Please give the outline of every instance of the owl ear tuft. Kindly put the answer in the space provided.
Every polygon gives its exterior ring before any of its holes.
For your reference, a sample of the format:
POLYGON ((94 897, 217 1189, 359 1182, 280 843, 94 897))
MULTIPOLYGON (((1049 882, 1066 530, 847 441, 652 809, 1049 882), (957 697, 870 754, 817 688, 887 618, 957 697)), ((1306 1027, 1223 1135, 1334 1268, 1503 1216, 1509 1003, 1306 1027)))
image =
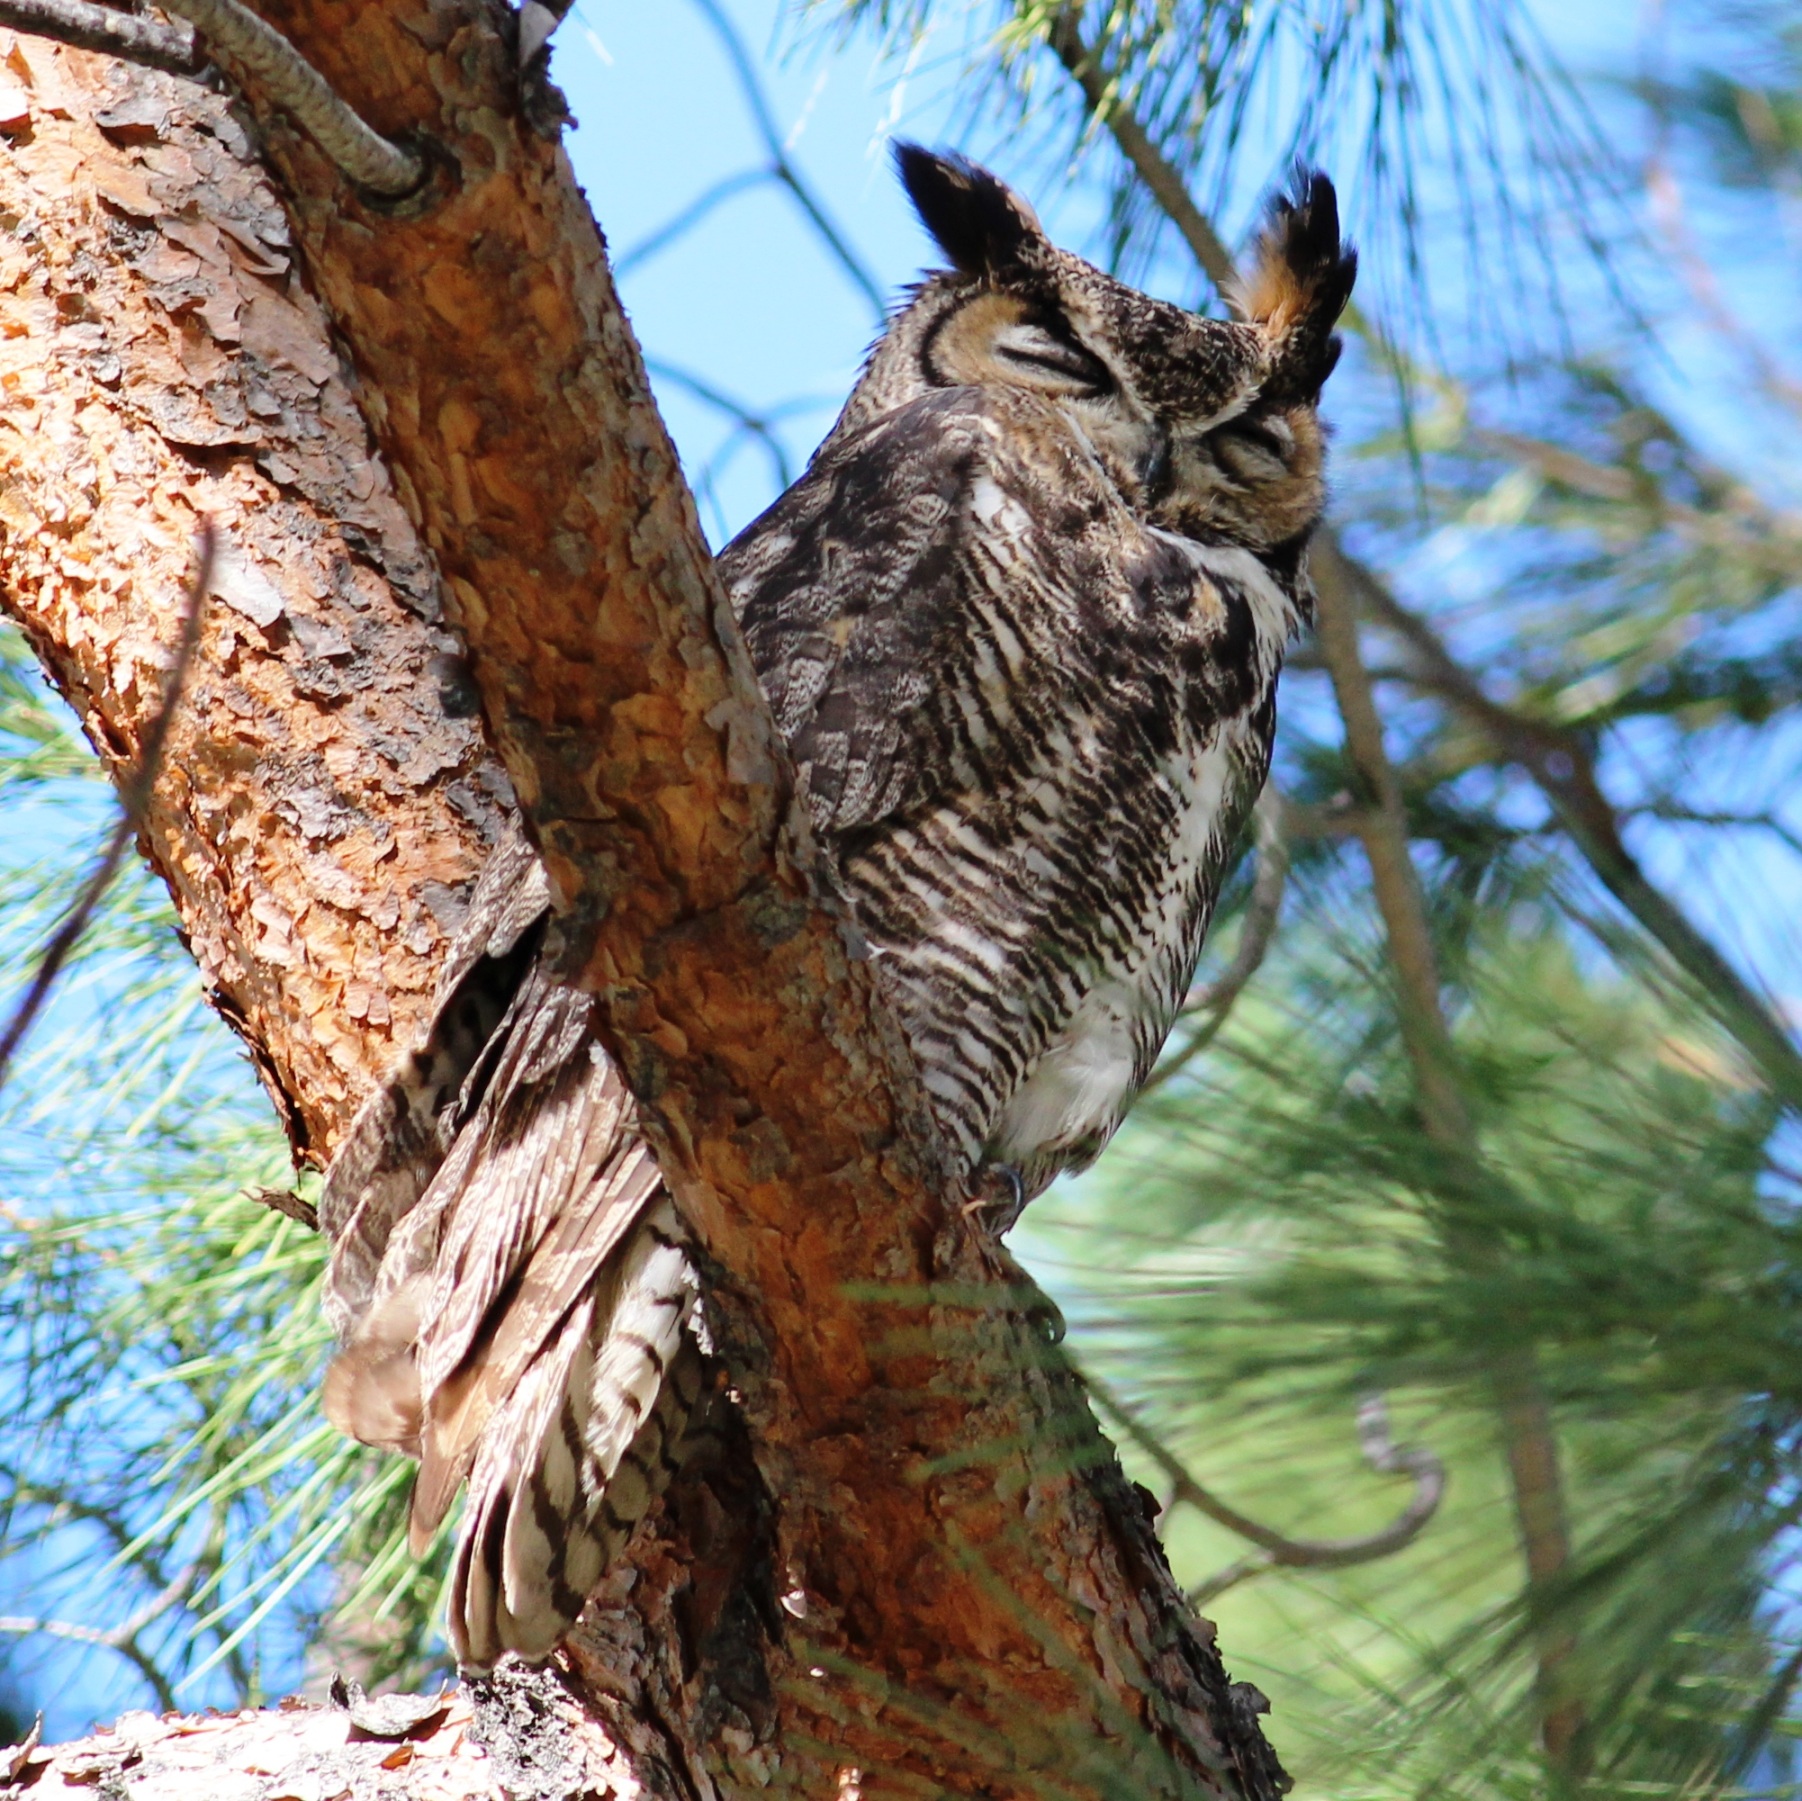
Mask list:
POLYGON ((1031 206, 991 172, 958 155, 939 155, 913 143, 896 143, 894 156, 899 176, 924 225, 959 272, 971 276, 999 276, 1018 266, 1045 243, 1044 232, 1031 206))
POLYGON ((1331 330, 1349 299, 1358 269, 1355 249, 1341 244, 1337 198, 1332 182, 1318 170, 1300 170, 1292 194, 1277 197, 1256 243, 1254 267, 1249 277, 1230 298, 1244 318, 1266 333, 1287 386, 1316 394, 1337 361, 1339 345, 1331 330))

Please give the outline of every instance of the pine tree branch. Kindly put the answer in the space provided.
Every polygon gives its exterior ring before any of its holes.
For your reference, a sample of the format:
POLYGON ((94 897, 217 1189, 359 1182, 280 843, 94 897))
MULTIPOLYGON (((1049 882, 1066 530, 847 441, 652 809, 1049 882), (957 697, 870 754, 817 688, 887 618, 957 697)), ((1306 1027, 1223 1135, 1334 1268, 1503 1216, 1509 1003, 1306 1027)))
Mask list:
POLYGON ((193 30, 81 0, 0 0, 0 24, 23 33, 110 55, 175 75, 193 75, 206 65, 193 30))
POLYGON ((167 10, 191 22, 189 31, 79 0, 0 0, 0 25, 175 75, 197 75, 207 64, 199 41, 260 82, 272 102, 293 115, 350 180, 376 195, 395 199, 413 193, 425 178, 426 164, 417 154, 377 134, 320 76, 282 35, 236 0, 165 0, 167 10))
POLYGON ((260 1794, 334 1797, 338 1801, 502 1801, 528 1794, 546 1801, 646 1793, 634 1779, 628 1745, 593 1731, 567 1690, 539 1672, 520 1671, 512 1681, 499 1677, 475 1693, 365 1700, 349 1695, 322 1707, 291 1698, 279 1708, 182 1716, 169 1707, 161 1719, 137 1712, 74 1742, 45 1746, 31 1736, 23 1746, 0 1753, 0 1787, 6 1794, 155 1794, 210 1801, 260 1794))
POLYGON ((1716 1018, 1746 1051, 1774 1091, 1792 1108, 1802 1108, 1802 1054, 1774 1014, 1685 914, 1647 876, 1623 840, 1619 817, 1601 789, 1591 742, 1584 735, 1557 724, 1531 718, 1494 701, 1452 655, 1429 623, 1403 606, 1380 580, 1328 538, 1315 546, 1313 561, 1317 588, 1345 609, 1355 605, 1374 623, 1400 640, 1411 656, 1415 683, 1448 702, 1489 738, 1501 756, 1523 769, 1538 784, 1558 819, 1605 888, 1697 986, 1716 1018))
POLYGON ((1081 5, 1063 8, 1050 19, 1047 43, 1083 93, 1088 113, 1108 130, 1121 152, 1163 212, 1180 233, 1192 254, 1222 297, 1230 292, 1236 280, 1235 262, 1208 217, 1195 204, 1179 171, 1158 149, 1140 122, 1120 98, 1114 81, 1101 66, 1099 55, 1084 44, 1080 31, 1081 5))
MULTIPOLYGON (((1387 751, 1348 596, 1319 581, 1316 634, 1343 720, 1347 752, 1368 796, 1360 833, 1386 935, 1402 1034, 1411 1066, 1425 1134, 1445 1154, 1449 1184, 1476 1199, 1486 1178, 1440 993, 1436 954, 1419 880, 1410 855, 1404 799, 1387 751)), ((1545 1592, 1570 1566, 1571 1540, 1557 1443, 1532 1348, 1525 1346, 1497 1358, 1491 1374, 1527 1572, 1529 1613, 1538 1612, 1545 1592)), ((1548 1759, 1563 1781, 1574 1783, 1581 1771, 1585 1714, 1570 1692, 1567 1673, 1576 1644, 1566 1628, 1550 1625, 1536 1631, 1541 1730, 1548 1759)), ((1448 1241, 1477 1257, 1490 1255, 1479 1213, 1462 1206, 1445 1227, 1448 1241)))
POLYGON ((237 74, 250 76, 270 102, 291 113, 348 180, 376 195, 394 199, 414 192, 426 177, 423 158, 380 135, 364 120, 287 38, 236 0, 164 0, 169 9, 188 19, 205 38, 210 51, 223 57, 237 74))
MULTIPOLYGON (((235 250, 207 266, 207 304, 279 338, 257 379, 294 378, 327 446, 353 419, 336 344, 355 360, 379 458, 357 430, 344 467, 283 440, 291 398, 251 447, 215 428, 221 454, 191 468, 156 430, 164 390, 196 419, 238 351, 216 336, 204 394, 177 361, 133 373, 130 401, 98 384, 90 319, 119 320, 122 347, 153 302, 136 259, 176 227, 191 241, 237 193, 222 151, 167 156, 154 197, 85 117, 116 100, 113 75, 70 51, 52 59, 58 104, 0 165, 3 198, 36 218, 30 281, 0 295, 0 325, 28 304, 46 337, 38 437, 0 434, 0 472, 26 525, 0 536, 2 591, 100 740, 143 711, 120 640, 142 639, 156 584, 115 578, 121 556, 155 568, 167 528, 132 530, 132 511, 229 492, 237 592, 207 628, 205 710, 189 710, 146 834, 196 948, 236 1002, 313 1152, 330 1147, 412 1019, 400 1004, 441 946, 421 892, 467 882, 466 812, 508 786, 487 763, 451 781, 473 728, 430 677, 445 652, 440 600, 465 635, 467 665, 564 907, 560 926, 669 1178, 702 1243, 746 1437, 742 1453, 660 1513, 558 1665, 596 1732, 624 1739, 645 1792, 671 1796, 763 1777, 829 1793, 854 1768, 898 1785, 941 1766, 950 1747, 917 1723, 934 1708, 967 1739, 1003 1745, 1007 1763, 969 1785, 1022 1796, 1044 1775, 1084 1794, 1114 1793, 1123 1758, 1139 1793, 1275 1799, 1281 1772, 1161 1560, 1145 1514, 1095 1430, 1064 1358, 946 1191, 905 1050, 791 820, 782 752, 612 287, 599 234, 561 153, 519 119, 517 69, 493 11, 476 0, 286 0, 281 24, 304 57, 372 119, 402 121, 441 142, 457 177, 416 208, 374 209, 245 77, 275 160, 299 267, 240 280, 235 250), (398 581, 415 525, 434 557, 400 607, 375 578, 342 594, 286 520, 299 482, 364 534, 346 569, 398 581), (116 204, 144 222, 125 255, 56 181, 73 141, 116 204), (315 816, 320 763, 383 832, 344 842, 315 816), (769 1583, 812 1641, 866 1681, 841 1680, 772 1624, 769 1583), (74 549, 99 573, 74 583, 69 535, 44 524, 86 510, 74 549), (92 465, 140 471, 95 499, 80 486, 92 465), (395 989, 394 1036, 371 1004, 395 989)), ((192 146, 224 104, 193 83, 168 100, 168 140, 192 146)), ((246 217, 273 211, 260 184, 246 217)))

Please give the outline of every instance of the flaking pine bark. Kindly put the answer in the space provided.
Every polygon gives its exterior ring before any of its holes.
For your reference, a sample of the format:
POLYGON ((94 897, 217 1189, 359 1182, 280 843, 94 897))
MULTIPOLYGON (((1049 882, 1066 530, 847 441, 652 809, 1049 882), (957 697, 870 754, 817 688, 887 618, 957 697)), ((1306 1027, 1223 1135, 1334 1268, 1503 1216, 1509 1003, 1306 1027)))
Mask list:
MULTIPOLYGON (((325 1709, 266 1715, 244 1728, 261 1771, 344 1744, 389 1743, 330 1792, 709 1795, 776 1787, 807 1793, 1274 1795, 1282 1781, 1252 1709, 1173 1585, 1140 1500, 1098 1434, 1032 1287, 945 1205, 908 1063, 788 823, 782 754, 723 600, 588 213, 558 146, 520 122, 517 77, 495 13, 475 5, 285 6, 270 16, 377 128, 431 145, 429 186, 404 203, 368 202, 266 104, 35 40, 0 38, 0 595, 115 772, 131 768, 170 653, 198 519, 217 522, 223 562, 141 843, 169 887, 213 999, 250 1048, 301 1159, 319 1164, 418 1024, 475 873, 520 795, 667 1177, 707 1255, 741 1423, 725 1463, 679 1483, 546 1673, 512 1671, 390 1741, 325 1709)), ((148 1771, 190 1732, 137 1719, 104 1742, 0 1762, 0 1779, 46 1794, 90 1765, 148 1771)), ((193 1759, 192 1795, 227 1792, 232 1759, 193 1759)))

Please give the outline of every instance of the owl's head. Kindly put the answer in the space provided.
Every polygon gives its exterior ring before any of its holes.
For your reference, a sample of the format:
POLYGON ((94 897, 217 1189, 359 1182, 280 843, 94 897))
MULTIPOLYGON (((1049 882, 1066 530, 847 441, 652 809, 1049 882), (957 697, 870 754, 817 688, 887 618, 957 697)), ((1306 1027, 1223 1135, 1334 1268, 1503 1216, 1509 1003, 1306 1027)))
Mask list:
POLYGON ((895 152, 900 175, 919 214, 952 266, 923 283, 879 343, 838 430, 855 429, 934 386, 1012 387, 1044 397, 1081 429, 1130 508, 1148 522, 1198 539, 1268 550, 1300 542, 1323 505, 1322 438, 1316 403, 1341 349, 1332 329, 1352 290, 1357 257, 1340 243, 1335 192, 1324 174, 1310 173, 1272 207, 1232 321, 1209 320, 1133 289, 1051 243, 1030 206, 995 176, 970 162, 902 143, 895 152))

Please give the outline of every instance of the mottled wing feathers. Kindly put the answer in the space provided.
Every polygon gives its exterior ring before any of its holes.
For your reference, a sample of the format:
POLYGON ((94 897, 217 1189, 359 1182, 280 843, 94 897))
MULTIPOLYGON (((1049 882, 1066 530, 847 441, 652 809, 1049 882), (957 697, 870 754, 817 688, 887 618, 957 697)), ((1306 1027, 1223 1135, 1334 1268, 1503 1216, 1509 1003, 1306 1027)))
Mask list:
POLYGON ((341 1336, 365 1313, 373 1298, 376 1275, 395 1225, 412 1209, 444 1156, 463 1089, 513 1001, 549 903, 548 879, 530 843, 516 823, 504 834, 484 867, 440 977, 429 1028, 421 1045, 406 1057, 390 1081, 364 1104, 333 1160, 320 1200, 320 1226, 334 1249, 324 1298, 328 1318, 341 1336))
POLYGON ((345 1432, 420 1458, 410 1520, 416 1551, 430 1541, 466 1476, 475 1478, 460 1534, 450 1634, 467 1662, 486 1665, 506 1649, 541 1657, 572 1624, 593 1582, 668 1480, 667 1446, 679 1439, 702 1385, 699 1351, 686 1339, 697 1288, 681 1232, 619 1073, 600 1043, 594 998, 558 979, 545 876, 522 833, 496 848, 451 954, 427 1041, 365 1110, 329 1174, 322 1218, 336 1232, 329 1286, 343 1347, 326 1376, 326 1413, 345 1432))
POLYGON ((803 782, 813 823, 819 831, 850 831, 919 805, 944 773, 924 751, 922 709, 969 661, 971 647, 943 599, 957 581, 976 464, 987 447, 983 422, 956 395, 940 395, 914 404, 907 417, 837 446, 721 556, 720 564, 776 717, 803 782))
POLYGON ((569 1312, 648 1205, 661 1180, 654 1161, 643 1142, 622 1133, 594 1174, 593 1190, 538 1243, 504 1308, 491 1307, 474 1344, 432 1393, 422 1432, 422 1467, 410 1512, 415 1542, 435 1529, 447 1509, 486 1423, 545 1344, 549 1323, 569 1312))
POLYGON ((630 1124, 631 1104, 617 1072, 598 1045, 593 998, 532 970, 506 1022, 485 1092, 420 1203, 419 1216, 431 1220, 434 1249, 425 1305, 430 1320, 420 1354, 421 1383, 436 1389, 466 1359, 490 1310, 574 1203, 588 1203, 595 1169, 610 1157, 630 1124), (479 1192, 480 1206, 464 1203, 479 1192))
MULTIPOLYGON (((502 1052, 487 1096, 433 1185, 448 1190, 433 1269, 424 1293, 416 1362, 424 1401, 420 1474, 412 1510, 415 1541, 429 1537, 451 1501, 489 1417, 638 1219, 660 1185, 655 1163, 641 1138, 623 1081, 595 1038, 591 998, 564 988, 535 996, 529 981, 517 1031, 502 1052)), ((442 1198, 428 1189, 421 1209, 432 1209, 442 1198)))

